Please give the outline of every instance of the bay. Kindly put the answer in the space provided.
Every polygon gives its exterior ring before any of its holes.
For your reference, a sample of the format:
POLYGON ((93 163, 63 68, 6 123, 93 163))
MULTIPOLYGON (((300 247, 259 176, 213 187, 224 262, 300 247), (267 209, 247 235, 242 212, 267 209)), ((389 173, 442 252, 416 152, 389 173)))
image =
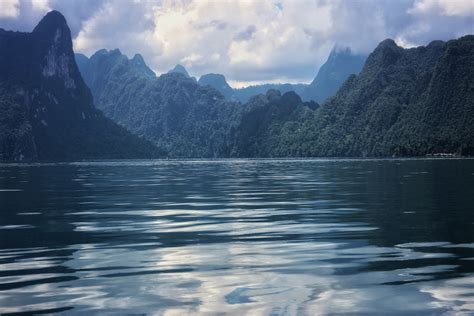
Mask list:
POLYGON ((188 160, 112 161, 36 164, 1 164, 0 169, 0 313, 32 312, 76 314, 101 314, 105 313, 169 315, 198 314, 307 315, 341 313, 361 314, 374 313, 419 314, 468 313, 474 311, 474 159, 310 159, 264 160, 188 160))

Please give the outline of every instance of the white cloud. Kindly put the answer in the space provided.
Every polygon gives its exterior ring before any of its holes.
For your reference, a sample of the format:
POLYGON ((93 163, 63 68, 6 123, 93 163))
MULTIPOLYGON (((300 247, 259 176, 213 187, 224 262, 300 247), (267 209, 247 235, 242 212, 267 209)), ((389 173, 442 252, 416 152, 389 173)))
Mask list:
POLYGON ((0 17, 13 18, 17 17, 19 14, 19 0, 1 0, 0 3, 0 17))
POLYGON ((106 2, 87 19, 82 24, 81 29, 74 41, 74 46, 76 51, 83 52, 87 54, 91 54, 101 48, 113 49, 118 48, 130 55, 140 53, 149 58, 161 54, 161 48, 160 43, 156 42, 152 37, 154 28, 153 22, 151 18, 150 7, 141 2, 127 2, 127 5, 121 5, 121 1, 111 2, 106 2))
POLYGON ((474 17, 474 1, 470 0, 417 0, 414 5, 409 11, 410 13, 417 14, 431 14, 436 13, 441 15, 452 16, 467 16, 474 17))
POLYGON ((47 12, 51 10, 51 8, 48 0, 31 0, 33 9, 38 11, 47 12))
POLYGON ((119 20, 123 24, 127 24, 127 15, 134 15, 135 5, 131 5, 125 10, 115 2, 107 2, 101 10, 85 22, 75 41, 75 49, 89 54, 101 47, 112 48, 121 43, 127 44, 120 49, 130 55, 138 51, 142 53, 149 64, 158 72, 164 72, 177 63, 182 63, 189 68, 191 73, 198 76, 208 72, 220 72, 237 81, 268 80, 310 80, 314 75, 316 69, 326 57, 335 42, 327 37, 316 47, 313 43, 314 34, 307 32, 328 32, 331 28, 331 6, 323 1, 305 1, 297 2, 283 1, 278 5, 270 0, 258 1, 171 1, 138 3, 139 8, 146 7, 149 29, 121 27, 110 32, 108 26, 119 20))
POLYGON ((0 5, 14 9, 0 11, 0 27, 25 31, 30 31, 49 8, 58 10, 64 14, 72 31, 76 51, 89 55, 102 48, 113 49, 118 48, 129 57, 141 52, 149 66, 159 73, 166 72, 179 62, 187 67, 191 75, 198 76, 211 72, 225 74, 228 80, 239 86, 259 82, 310 82, 315 75, 319 66, 324 62, 334 45, 349 46, 357 53, 370 53, 384 38, 391 38, 404 47, 424 45, 435 39, 446 40, 474 32, 473 0, 312 0, 137 0, 131 1, 109 0, 0 0, 0 5), (5 17, 6 13, 15 18, 5 17))
POLYGON ((445 40, 454 38, 474 33, 474 1, 470 0, 416 0, 411 7, 407 9, 407 15, 412 19, 408 25, 401 34, 404 41, 418 45, 422 41, 438 39, 445 40))

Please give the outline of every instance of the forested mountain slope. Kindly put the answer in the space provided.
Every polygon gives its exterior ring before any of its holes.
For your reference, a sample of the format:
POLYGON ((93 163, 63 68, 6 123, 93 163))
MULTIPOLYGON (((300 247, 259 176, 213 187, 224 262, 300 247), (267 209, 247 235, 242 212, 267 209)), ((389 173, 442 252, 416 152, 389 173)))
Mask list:
POLYGON ((300 156, 347 156, 354 157, 377 156, 422 156, 428 154, 448 152, 471 156, 474 152, 474 36, 470 35, 446 42, 436 41, 425 47, 406 49, 399 47, 391 40, 382 41, 368 58, 361 74, 351 76, 344 84, 335 96, 329 99, 315 114, 312 119, 305 120, 287 142, 292 144, 292 149, 266 152, 261 155, 270 156, 292 156, 296 149, 300 156))
POLYGON ((277 90, 270 90, 264 95, 260 94, 251 98, 247 104, 248 110, 242 117, 240 123, 233 134, 234 143, 232 149, 231 156, 238 157, 273 157, 290 156, 297 157, 301 155, 301 144, 293 142, 293 135, 298 132, 305 121, 313 120, 315 111, 320 107, 316 102, 302 102, 301 98, 293 91, 287 92, 283 95, 277 90))
POLYGON ((109 51, 102 50, 91 56, 87 63, 83 63, 81 70, 87 83, 91 88, 96 104, 107 116, 138 135, 150 140, 167 151, 170 157, 222 157, 228 155, 230 143, 230 131, 238 122, 244 107, 240 104, 226 101, 222 94, 209 86, 201 86, 196 81, 180 71, 172 71, 156 78, 147 74, 148 67, 137 67, 135 63, 117 50, 109 51))
POLYGON ((390 39, 381 43, 370 56, 360 75, 351 77, 337 95, 326 103, 316 121, 314 132, 317 136, 312 154, 336 156, 389 156, 393 155, 414 156, 443 152, 473 154, 474 146, 474 35, 447 42, 436 41, 425 47, 406 49, 399 47, 390 39))

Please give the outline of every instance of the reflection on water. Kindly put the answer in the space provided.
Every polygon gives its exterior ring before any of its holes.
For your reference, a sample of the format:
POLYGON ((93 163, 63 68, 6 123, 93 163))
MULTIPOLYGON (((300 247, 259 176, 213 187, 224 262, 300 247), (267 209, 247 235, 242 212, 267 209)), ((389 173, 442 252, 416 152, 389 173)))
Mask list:
POLYGON ((0 313, 31 311, 77 313, 98 313, 102 312, 170 314, 227 312, 233 314, 291 315, 295 314, 392 312, 419 313, 470 312, 474 308, 474 160, 235 160, 213 161, 136 161, 0 166, 0 313))

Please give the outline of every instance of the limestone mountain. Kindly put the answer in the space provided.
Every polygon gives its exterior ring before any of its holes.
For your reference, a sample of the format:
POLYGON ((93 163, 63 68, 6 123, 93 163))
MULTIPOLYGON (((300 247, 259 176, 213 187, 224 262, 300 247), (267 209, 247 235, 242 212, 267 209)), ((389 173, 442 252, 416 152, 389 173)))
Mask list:
POLYGON ((206 85, 210 86, 218 91, 228 100, 236 100, 235 93, 234 95, 234 90, 228 84, 224 75, 211 73, 202 76, 199 78, 198 83, 203 86, 207 86, 206 85))
POLYGON ((350 48, 339 48, 335 47, 331 52, 326 62, 320 68, 315 78, 301 93, 302 98, 305 100, 313 100, 320 103, 324 102, 329 97, 333 96, 351 74, 358 74, 361 70, 366 60, 367 56, 363 55, 354 54, 350 48))
POLYGON ((0 160, 54 160, 104 158, 139 158, 156 156, 156 148, 151 144, 132 135, 125 130, 106 118, 94 106, 92 96, 80 74, 74 58, 70 30, 63 16, 58 11, 52 11, 45 16, 31 33, 16 32, 0 29, 0 160))
POLYGON ((177 64, 174 68, 168 71, 168 74, 175 73, 179 73, 185 76, 186 77, 190 77, 189 74, 185 68, 185 67, 179 64, 177 64))

